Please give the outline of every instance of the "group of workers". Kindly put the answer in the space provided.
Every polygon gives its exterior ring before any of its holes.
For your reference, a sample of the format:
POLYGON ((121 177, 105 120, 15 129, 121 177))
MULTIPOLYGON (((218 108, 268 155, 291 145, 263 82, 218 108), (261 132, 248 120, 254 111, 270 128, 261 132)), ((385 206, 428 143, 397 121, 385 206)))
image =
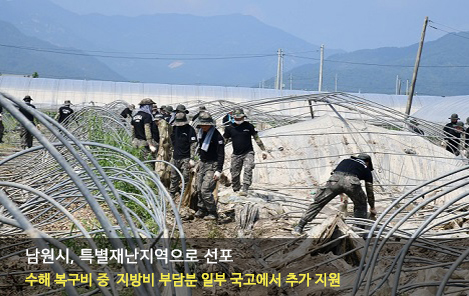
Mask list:
MULTIPOLYGON (((170 106, 158 106, 151 98, 145 98, 139 104, 139 109, 135 111, 135 105, 130 105, 122 111, 121 117, 130 118, 133 134, 132 144, 143 151, 142 155, 146 159, 170 160, 173 166, 169 173, 160 162, 155 168, 161 179, 169 180, 170 194, 174 197, 179 191, 181 179, 176 169, 181 172, 184 182, 188 184, 191 169, 197 167, 196 179, 197 209, 195 216, 207 220, 214 220, 218 219, 217 206, 213 195, 217 181, 221 178, 225 159, 225 144, 232 142, 233 152, 231 158, 231 182, 233 191, 246 196, 252 182, 252 176, 255 165, 255 157, 252 138, 262 151, 262 159, 266 159, 268 155, 267 151, 254 126, 246 120, 247 116, 242 109, 238 108, 228 113, 222 120, 223 134, 217 129, 215 121, 204 106, 199 106, 199 112, 193 116, 191 125, 188 116, 189 112, 184 105, 178 105, 175 110, 170 106), (244 168, 243 183, 241 183, 241 173, 244 168)), ((372 173, 373 169, 372 158, 367 154, 362 153, 341 161, 333 171, 325 186, 321 187, 315 195, 314 200, 292 232, 297 235, 302 234, 307 223, 313 220, 325 205, 339 194, 345 194, 354 202, 354 217, 359 218, 367 218, 368 208, 371 215, 376 215, 372 173), (366 195, 361 186, 361 181, 365 182, 366 195)), ((464 132, 464 126, 457 114, 451 114, 450 121, 444 128, 446 149, 458 156, 461 136, 466 133, 466 147, 469 143, 469 128, 464 132)), ((56 120, 62 122, 73 113, 70 101, 65 101, 64 106, 60 107, 56 120)), ((21 147, 32 147, 32 135, 23 127, 21 134, 21 147)), ((34 117, 25 108, 19 109, 34 124, 34 117)), ((25 96, 24 101, 30 108, 35 108, 30 96, 25 96)), ((0 144, 2 140, 4 128, 1 119, 1 106, 0 108, 0 144)), ((415 132, 423 134, 416 124, 411 122, 415 132)))
MULTIPOLYGON (((151 99, 142 99, 138 112, 133 115, 131 123, 134 131, 134 145, 143 149, 146 157, 151 153, 155 155, 163 148, 159 144, 164 133, 168 133, 172 150, 172 156, 171 163, 181 172, 186 184, 189 178, 189 171, 198 163, 196 179, 197 201, 197 211, 194 216, 208 220, 214 220, 218 219, 217 206, 212 193, 216 187, 216 182, 221 178, 225 157, 225 144, 231 141, 233 148, 230 173, 233 191, 246 196, 252 181, 252 175, 255 164, 255 157, 252 140, 253 138, 262 151, 262 159, 266 159, 269 155, 254 126, 246 120, 246 116, 242 109, 238 108, 228 113, 221 121, 224 128, 223 135, 219 132, 212 117, 205 107, 201 106, 199 112, 192 117, 193 127, 189 124, 187 116, 189 112, 184 105, 178 105, 175 110, 163 105, 159 110, 151 99), (154 133, 160 126, 159 121, 164 121, 170 128, 154 133), (240 175, 244 168, 244 173, 242 185, 240 175)), ((371 157, 366 154, 359 154, 339 163, 326 185, 318 191, 313 202, 294 230, 293 234, 301 234, 306 224, 315 218, 322 208, 336 196, 343 193, 348 195, 354 203, 354 215, 358 218, 367 218, 367 204, 369 204, 372 216, 376 214, 373 186, 372 172, 373 168, 371 157), (360 180, 365 180, 366 193, 362 190, 360 180)), ((170 194, 174 196, 178 190, 180 180, 176 170, 171 170, 170 194)), ((121 115, 124 117, 129 112, 124 110, 121 115)), ((131 112, 134 106, 128 106, 131 112)))
MULTIPOLYGON (((60 107, 54 119, 60 123, 64 122, 66 118, 70 116, 74 111, 70 106, 72 102, 69 100, 64 101, 64 105, 60 107)), ((26 127, 22 125, 20 133, 21 141, 21 148, 24 149, 31 148, 33 145, 33 137, 30 131, 26 127)), ((32 123, 35 124, 35 118, 27 109, 19 107, 19 111, 32 123)), ((37 108, 30 102, 33 100, 30 95, 26 95, 23 100, 28 107, 33 108, 37 108)), ((3 133, 4 128, 1 122, 1 108, 0 110, 0 131, 1 129, 0 138, 0 143, 2 143, 3 133)), ((39 124, 36 125, 39 126, 39 124)))
POLYGON ((252 139, 257 143, 262 152, 262 158, 266 159, 268 154, 254 126, 246 120, 247 116, 242 109, 238 108, 232 111, 232 121, 225 122, 223 134, 217 129, 215 121, 204 106, 199 107, 199 112, 193 116, 191 126, 188 116, 189 112, 184 105, 180 104, 174 109, 170 106, 162 106, 158 108, 156 103, 148 97, 139 102, 139 109, 134 111, 134 106, 130 105, 120 114, 125 118, 133 113, 131 120, 133 132, 133 145, 143 151, 143 157, 147 159, 170 160, 173 167, 168 178, 164 169, 158 169, 163 165, 158 162, 155 168, 161 179, 170 180, 169 192, 174 197, 179 191, 181 179, 176 169, 181 172, 185 184, 189 183, 190 170, 197 167, 196 180, 197 208, 195 216, 207 220, 214 220, 218 219, 217 205, 213 195, 217 181, 221 179, 225 158, 225 144, 231 141, 233 149, 230 172, 232 177, 231 183, 233 190, 241 195, 246 195, 252 183, 252 176, 255 163, 255 157, 252 139), (244 175, 242 185, 240 176, 244 168, 244 175))

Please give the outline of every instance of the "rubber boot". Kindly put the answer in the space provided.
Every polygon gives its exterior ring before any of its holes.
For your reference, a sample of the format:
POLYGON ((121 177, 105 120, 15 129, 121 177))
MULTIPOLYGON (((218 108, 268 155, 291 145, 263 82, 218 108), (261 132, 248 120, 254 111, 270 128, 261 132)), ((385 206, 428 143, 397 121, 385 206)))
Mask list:
POLYGON ((243 185, 243 187, 240 193, 238 194, 241 196, 246 196, 248 195, 247 191, 248 193, 249 186, 245 185, 243 185))
POLYGON ((295 235, 301 235, 303 234, 303 230, 304 228, 307 223, 308 222, 306 222, 302 219, 301 218, 297 226, 293 229, 292 234, 295 235))

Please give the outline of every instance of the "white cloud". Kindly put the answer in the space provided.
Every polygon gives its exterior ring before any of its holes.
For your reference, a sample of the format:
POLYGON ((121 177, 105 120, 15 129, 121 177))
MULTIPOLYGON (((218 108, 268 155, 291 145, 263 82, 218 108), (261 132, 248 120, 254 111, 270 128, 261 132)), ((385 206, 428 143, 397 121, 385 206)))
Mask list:
POLYGON ((172 69, 177 68, 183 65, 185 63, 181 61, 175 61, 171 63, 167 66, 172 69))

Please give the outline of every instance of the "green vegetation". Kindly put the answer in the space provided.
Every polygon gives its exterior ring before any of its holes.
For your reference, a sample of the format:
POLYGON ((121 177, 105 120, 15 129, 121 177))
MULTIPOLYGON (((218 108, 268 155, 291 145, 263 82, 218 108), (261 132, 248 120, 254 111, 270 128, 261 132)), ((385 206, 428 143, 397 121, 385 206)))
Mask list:
POLYGON ((207 236, 207 238, 214 239, 219 238, 223 238, 225 237, 223 233, 219 227, 216 222, 212 222, 208 227, 210 228, 209 232, 207 236))
MULTIPOLYGON (((133 147, 131 144, 131 137, 124 131, 110 131, 105 128, 105 125, 103 117, 93 116, 88 121, 88 138, 92 141, 98 142, 116 147, 129 153, 139 159, 143 158, 142 149, 133 147)), ((152 216, 136 202, 125 199, 126 206, 140 217, 150 231, 158 234, 158 227, 152 216)), ((120 168, 125 170, 131 163, 124 161, 124 158, 117 157, 117 154, 109 153, 109 157, 101 157, 97 159, 101 167, 105 168, 120 168)), ((130 183, 123 180, 117 180, 113 182, 114 187, 119 191, 131 194, 135 197, 137 197, 143 193, 136 187, 130 183)), ((156 184, 148 180, 147 185, 150 189, 156 192, 158 191, 156 184)), ((142 203, 146 204, 145 200, 140 200, 142 203)), ((102 150, 102 148, 91 148, 93 149, 102 150)))

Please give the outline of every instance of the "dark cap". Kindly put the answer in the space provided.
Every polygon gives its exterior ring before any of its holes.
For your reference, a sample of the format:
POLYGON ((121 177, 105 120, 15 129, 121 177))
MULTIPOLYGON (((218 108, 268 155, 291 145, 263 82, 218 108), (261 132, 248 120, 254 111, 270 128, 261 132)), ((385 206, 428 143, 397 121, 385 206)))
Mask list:
POLYGON ((140 105, 151 105, 156 104, 153 100, 149 98, 144 98, 146 99, 141 100, 139 104, 140 105))
POLYGON ((32 98, 28 95, 26 95, 23 100, 26 101, 32 101, 32 98))
POLYGON ((197 119, 197 128, 198 126, 209 125, 214 126, 215 124, 211 115, 207 112, 201 112, 198 118, 197 119))
POLYGON ((455 119, 459 120, 460 119, 458 115, 459 114, 453 113, 455 114, 452 114, 450 118, 447 119, 453 119, 451 120, 455 119))
POLYGON ((184 105, 180 104, 178 106, 177 104, 176 111, 177 112, 181 112, 186 114, 190 113, 189 112, 184 105))
POLYGON ((188 121, 185 113, 181 112, 178 112, 175 117, 174 126, 183 126, 189 123, 188 122, 188 121))
POLYGON ((371 156, 365 153, 361 153, 356 156, 351 156, 352 159, 359 159, 364 161, 368 161, 369 163, 368 168, 372 171, 374 170, 372 162, 371 156))
POLYGON ((233 117, 236 118, 240 118, 247 117, 244 113, 243 109, 239 108, 237 109, 235 109, 233 113, 233 117))

